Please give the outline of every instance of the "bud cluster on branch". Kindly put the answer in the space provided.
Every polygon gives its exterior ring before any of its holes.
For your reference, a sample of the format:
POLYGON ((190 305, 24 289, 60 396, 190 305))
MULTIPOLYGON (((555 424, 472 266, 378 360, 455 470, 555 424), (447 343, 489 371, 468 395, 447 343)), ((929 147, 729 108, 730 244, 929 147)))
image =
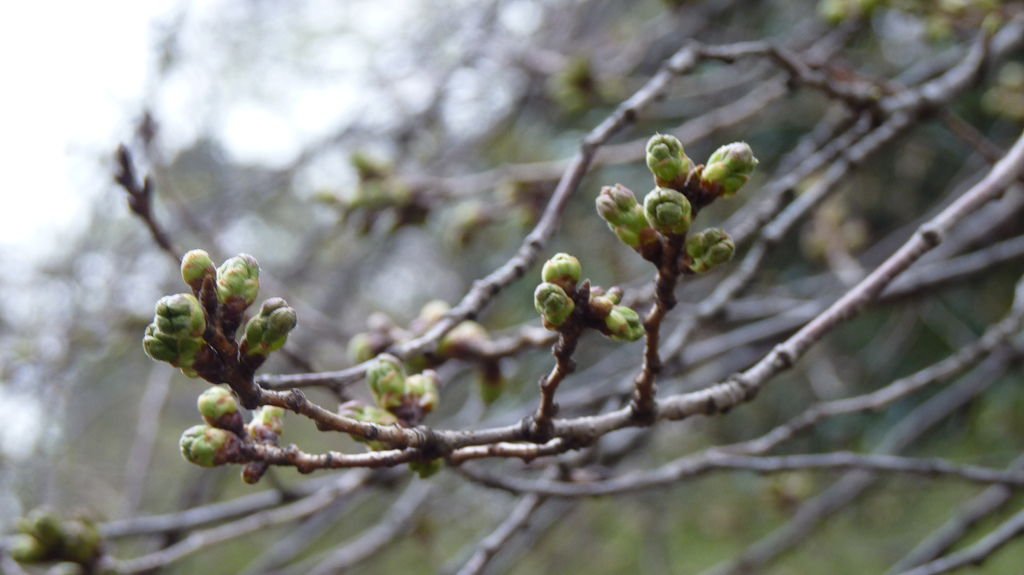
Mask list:
POLYGON ((83 575, 94 572, 103 551, 103 540, 97 527, 90 519, 80 518, 62 520, 47 509, 37 509, 18 521, 18 534, 13 536, 9 544, 9 554, 15 560, 22 563, 56 563, 49 572, 65 575, 83 575))

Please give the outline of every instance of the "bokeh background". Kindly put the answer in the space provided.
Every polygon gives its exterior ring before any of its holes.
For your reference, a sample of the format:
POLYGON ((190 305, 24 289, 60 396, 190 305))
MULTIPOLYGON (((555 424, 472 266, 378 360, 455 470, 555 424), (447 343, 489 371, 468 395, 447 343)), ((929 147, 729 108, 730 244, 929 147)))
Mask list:
MULTIPOLYGON (((280 470, 258 487, 242 485, 234 469, 198 470, 181 459, 176 445, 180 431, 196 422, 194 400, 204 385, 146 357, 139 342, 159 296, 182 290, 175 262, 160 250, 112 181, 114 148, 124 142, 156 184, 156 215, 180 249, 203 248, 220 260, 240 252, 255 254, 267 274, 263 295, 284 295, 299 311, 299 327, 288 344, 296 359, 276 358, 263 369, 267 374, 351 366, 347 343, 379 312, 406 326, 429 300, 457 301, 473 282, 506 260, 534 222, 554 184, 552 175, 524 183, 503 167, 570 157, 582 136, 654 73, 660 63, 690 37, 711 43, 763 39, 800 49, 845 25, 841 46, 828 59, 835 72, 915 83, 929 76, 929 64, 956 56, 981 24, 973 1, 963 13, 928 1, 881 8, 858 22, 835 23, 842 1, 688 2, 581 0, 275 2, 230 0, 214 2, 46 2, 7 9, 0 25, 0 67, 8 78, 0 109, 0 144, 5 174, 0 224, 0 530, 9 531, 17 517, 41 504, 103 520, 163 512, 305 481, 291 470, 280 470), (368 164, 385 176, 366 178, 368 164)), ((494 573, 694 573, 723 561, 782 523, 836 478, 828 474, 793 473, 769 477, 724 473, 648 494, 548 504, 495 564, 494 573)), ((926 365, 963 346, 1007 310, 1020 261, 916 298, 877 308, 840 329, 756 402, 727 417, 663 426, 617 465, 620 470, 646 468, 704 445, 753 437, 812 401, 862 393, 926 365)), ((844 277, 877 264, 913 222, 950 191, 964 188, 987 164, 976 150, 929 119, 849 176, 838 199, 824 206, 777 250, 751 291, 778 301, 809 299, 842 287, 844 277), (841 260, 822 246, 839 241, 841 260)), ((978 488, 957 482, 886 478, 771 568, 770 574, 883 572, 978 488)), ((444 471, 404 537, 359 565, 360 572, 433 572, 456 565, 472 545, 507 514, 513 500, 444 471)), ((1024 449, 1024 380, 1015 366, 994 374, 991 389, 912 446, 908 452, 1003 467, 1024 449)), ((831 111, 821 94, 798 89, 767 103, 748 119, 684 144, 693 158, 704 158, 721 143, 746 139, 762 162, 740 198, 706 211, 703 222, 719 222, 756 195, 798 140, 831 111)), ((592 211, 599 186, 620 181, 641 193, 649 183, 638 146, 633 160, 595 170, 585 179, 547 253, 570 251, 598 284, 638 285, 650 275, 645 263, 619 244, 592 211)), ((679 81, 619 142, 670 130, 718 105, 755 96, 774 69, 753 59, 732 66, 706 65, 679 81)), ((502 363, 507 390, 486 410, 475 390, 473 369, 452 369, 434 423, 473 420, 512 423, 534 404, 536 379, 551 362, 544 348, 502 363)), ((998 146, 1012 144, 1024 119, 1024 67, 1020 52, 986 71, 980 86, 954 101, 956 112, 998 146)), ((315 557, 369 530, 398 495, 395 485, 376 487, 325 514, 300 557, 315 557)), ((794 451, 870 450, 924 398, 914 398, 881 413, 838 419, 796 443, 794 451)), ((289 524, 204 551, 166 570, 175 573, 233 573, 260 567, 261 553, 297 527, 289 524)), ((602 381, 627 381, 640 353, 590 336, 577 359, 602 381)), ((537 322, 530 302, 534 284, 524 279, 502 294, 480 321, 495 333, 537 322)), ((759 356, 770 340, 706 362, 663 388, 703 385, 759 356)), ((285 438, 309 451, 362 448, 344 438, 319 433, 301 418, 289 418, 285 438)), ((1013 213, 962 251, 1024 232, 1013 213)), ((1004 552, 978 572, 1019 573, 1024 546, 1004 552)), ((152 550, 157 541, 121 540, 112 550, 124 557, 152 550)), ((681 292, 684 308, 701 300, 711 282, 681 292)), ((563 392, 585 394, 590 378, 570 378, 563 392)), ((704 339, 727 327, 710 325, 704 339)))

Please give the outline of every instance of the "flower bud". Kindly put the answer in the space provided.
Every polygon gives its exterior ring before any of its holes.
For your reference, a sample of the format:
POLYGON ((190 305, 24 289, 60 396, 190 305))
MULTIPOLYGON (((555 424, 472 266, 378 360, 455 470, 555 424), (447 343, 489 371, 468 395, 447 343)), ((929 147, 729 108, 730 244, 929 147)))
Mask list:
POLYGON ((686 155, 680 141, 672 135, 656 134, 648 140, 646 147, 646 158, 647 166, 658 181, 659 185, 668 185, 681 178, 685 178, 693 167, 693 163, 686 155))
POLYGON ((290 307, 284 299, 275 297, 267 299, 261 306, 259 314, 248 321, 245 328, 242 343, 242 350, 244 354, 266 357, 272 352, 281 349, 287 341, 288 334, 295 327, 297 320, 294 309, 290 307))
POLYGON ((535 308, 542 317, 546 328, 554 331, 568 320, 574 311, 575 305, 573 301, 562 288, 554 284, 545 282, 538 285, 534 294, 535 308))
MULTIPOLYGON (((384 426, 396 424, 399 420, 391 413, 378 407, 366 405, 354 400, 341 405, 338 412, 342 415, 362 422, 371 423, 384 426)), ((390 448, 387 444, 383 442, 365 439, 357 436, 352 436, 355 441, 366 444, 369 449, 374 450, 381 450, 390 448)))
POLYGON ((750 175, 759 162, 754 156, 749 145, 744 142, 735 142, 719 148, 711 155, 701 174, 701 183, 706 186, 720 186, 721 192, 724 197, 729 197, 735 194, 749 179, 750 175))
POLYGON ((156 304, 154 320, 157 330, 165 334, 180 338, 190 337, 194 338, 202 336, 206 328, 206 320, 204 311, 198 299, 193 294, 177 294, 162 297, 156 304))
POLYGON ((409 466, 410 470, 418 474, 419 478, 424 479, 431 477, 440 471, 443 466, 443 459, 434 459, 427 461, 410 461, 409 466))
POLYGON ((19 527, 22 532, 32 536, 45 548, 52 549, 59 546, 63 540, 65 535, 59 518, 47 509, 41 508, 32 511, 21 521, 19 527))
POLYGON ((411 375, 406 380, 406 396, 407 400, 415 404, 422 414, 430 413, 436 408, 439 402, 439 394, 437 384, 438 378, 436 373, 432 370, 426 370, 420 374, 411 375))
POLYGON ((489 340, 489 335, 486 329, 479 323, 472 321, 465 321, 459 324, 441 339, 438 346, 438 355, 449 358, 462 356, 470 353, 489 340))
POLYGON ((239 412, 237 400, 229 389, 219 386, 213 386, 201 393, 197 400, 197 408, 206 423, 214 427, 240 433, 244 425, 241 413, 239 412))
POLYGON ((198 354, 205 345, 202 336, 206 328, 205 314, 197 298, 191 294, 177 294, 161 298, 156 305, 154 321, 146 328, 143 341, 144 351, 153 359, 169 363, 191 376, 196 375, 192 368, 198 354))
POLYGON ((267 434, 273 434, 273 439, 275 439, 283 434, 283 419, 286 412, 282 407, 265 405, 253 412, 253 418, 248 427, 249 432, 251 436, 262 441, 268 441, 267 434))
POLYGON ((351 361, 358 363, 371 359, 376 355, 374 351, 373 344, 374 336, 368 333, 358 333, 349 340, 347 348, 347 353, 351 361))
POLYGON ((605 325, 609 332, 609 336, 614 340, 619 341, 635 341, 643 337, 645 332, 643 323, 636 311, 626 306, 617 305, 611 311, 605 319, 605 325))
POLYGON ((542 281, 552 283, 559 286, 568 293, 573 293, 582 273, 580 261, 573 256, 565 253, 559 253, 554 256, 545 262, 542 269, 542 281))
POLYGON ((216 269, 212 260, 206 251, 199 249, 188 251, 181 260, 181 273, 183 281, 196 292, 200 290, 204 281, 208 277, 216 279, 216 269))
POLYGON ((228 431, 204 425, 196 425, 186 430, 180 438, 179 447, 183 457, 189 462, 204 467, 212 467, 233 461, 237 458, 240 441, 236 435, 228 431))
POLYGON ((597 210, 601 218, 605 220, 609 227, 623 243, 634 249, 639 249, 644 245, 658 242, 657 235, 647 222, 643 208, 637 201, 632 191, 619 184, 608 186, 603 187, 596 201, 597 210))
POLYGON ((386 354, 379 356, 376 362, 367 369, 367 381, 378 406, 390 410, 400 407, 406 391, 406 377, 405 372, 399 360, 393 356, 386 354))
POLYGON ((427 329, 435 324, 443 318, 450 310, 450 306, 445 300, 432 300, 422 307, 416 320, 418 331, 427 329))
POLYGON ((686 250, 691 260, 690 269, 697 273, 703 273, 719 265, 726 263, 732 259, 735 249, 735 245, 730 235, 718 228, 710 228, 688 238, 686 246, 686 250))
POLYGON ((18 534, 10 537, 7 547, 7 550, 11 558, 20 563, 34 563, 41 562, 47 559, 49 554, 48 548, 42 544, 39 540, 32 536, 27 534, 18 534))
POLYGON ((224 261, 217 270, 217 292, 218 300, 223 304, 232 303, 242 309, 246 308, 256 300, 259 290, 259 264, 253 256, 246 254, 241 254, 224 261))
POLYGON ((61 550, 61 558, 80 564, 88 564, 95 560, 101 553, 102 538, 96 525, 90 521, 80 519, 65 522, 65 536, 61 550))
POLYGON ((648 222, 654 229, 665 235, 684 235, 689 229, 691 222, 692 212, 690 203, 682 193, 672 189, 657 187, 645 196, 644 207, 645 215, 648 222))

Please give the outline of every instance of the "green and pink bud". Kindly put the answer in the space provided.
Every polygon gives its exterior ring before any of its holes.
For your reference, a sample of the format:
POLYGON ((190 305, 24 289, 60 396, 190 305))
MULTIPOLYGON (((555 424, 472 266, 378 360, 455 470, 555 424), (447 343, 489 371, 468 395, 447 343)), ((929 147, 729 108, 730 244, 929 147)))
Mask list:
POLYGON ((282 407, 265 405, 254 411, 252 419, 247 427, 247 431, 251 437, 262 442, 267 442, 276 443, 276 441, 283 433, 283 422, 285 411, 282 407))
POLYGON ((658 184, 668 186, 680 180, 685 180, 693 166, 693 162, 686 155, 680 141, 672 135, 655 134, 646 144, 646 164, 655 177, 658 184))
POLYGON ((701 183, 703 187, 714 190, 718 189, 723 197, 729 197, 735 194, 749 179, 751 174, 759 162, 754 156, 750 146, 744 142, 735 142, 719 148, 711 155, 701 174, 701 183))
POLYGON ((154 321, 145 329, 143 344, 145 352, 152 358, 158 361, 163 361, 180 368, 188 375, 196 376, 192 368, 200 351, 206 346, 202 336, 206 328, 205 313, 197 298, 191 294, 176 294, 161 298, 156 305, 154 321))
POLYGON ((438 346, 438 355, 449 358, 460 357, 470 354, 489 341, 489 335, 486 329, 479 323, 472 321, 465 321, 459 324, 441 339, 438 346))
POLYGON ((616 304, 604 320, 609 335, 613 340, 630 342, 638 340, 643 337, 645 332, 643 323, 636 311, 626 306, 616 304))
POLYGON ((253 303, 257 298, 260 286, 259 279, 260 268, 258 262, 253 256, 246 254, 241 254, 224 261, 217 270, 217 280, 216 285, 218 301, 229 306, 239 313, 253 303))
POLYGON ((406 401, 414 406, 422 414, 426 414, 435 410, 439 403, 438 380, 437 374, 432 370, 426 370, 421 373, 408 376, 406 380, 406 401))
POLYGON ((578 259, 571 255, 564 253, 559 253, 554 256, 545 262, 542 269, 542 281, 554 284, 560 287, 567 293, 573 293, 580 278, 582 272, 581 265, 578 259))
POLYGON ((573 300, 560 286, 546 282, 538 285, 534 294, 535 309, 542 317, 545 327, 550 330, 555 331, 564 324, 573 314, 575 307, 573 300))
POLYGON ((683 194, 673 189, 658 187, 647 194, 644 203, 645 216, 650 226, 663 235, 685 235, 690 227, 692 219, 692 211, 690 202, 683 194))
POLYGON ((242 353, 246 355, 259 356, 265 358, 271 353, 280 349, 286 344, 289 333, 296 326, 297 320, 295 310, 289 306, 284 299, 275 297, 267 300, 262 304, 259 313, 247 322, 241 344, 242 353))
POLYGON ((401 362, 394 356, 387 354, 382 354, 367 370, 367 382, 378 406, 388 410, 392 410, 401 407, 406 390, 406 374, 401 362))
POLYGON ((214 467, 239 460, 241 440, 232 432, 205 425, 197 425, 186 430, 180 438, 179 447, 183 457, 189 462, 202 467, 214 467))
POLYGON ((217 272, 213 261, 206 251, 199 249, 188 251, 181 260, 181 273, 183 281, 197 293, 199 292, 206 278, 215 280, 217 272))
POLYGON ((658 243, 658 238, 656 233, 646 220, 643 207, 639 204, 633 192, 619 183, 614 186, 604 186, 596 199, 596 210, 608 226, 624 244, 638 251, 649 245, 658 243))
POLYGON ((718 228, 710 228, 688 238, 686 245, 686 251, 691 261, 690 269, 697 273, 703 273, 731 260, 735 251, 735 245, 730 235, 718 228))
POLYGON ((208 425, 240 434, 244 427, 244 421, 239 409, 238 402, 231 390, 220 386, 215 386, 209 388, 200 394, 197 400, 197 409, 208 425))

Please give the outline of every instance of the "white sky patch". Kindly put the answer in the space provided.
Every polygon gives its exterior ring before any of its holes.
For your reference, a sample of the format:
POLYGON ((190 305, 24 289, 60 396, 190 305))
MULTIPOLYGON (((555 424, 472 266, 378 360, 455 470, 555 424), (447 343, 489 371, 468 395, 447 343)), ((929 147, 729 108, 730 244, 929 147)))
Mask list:
POLYGON ((0 426, 0 450, 4 457, 16 460, 24 459, 32 455, 41 437, 42 431, 42 418, 41 408, 35 397, 25 394, 11 393, 0 383, 0 413, 4 414, 4 425, 0 426))
POLYGON ((98 0, 89 2, 26 2, 10 4, 0 22, 0 63, 5 87, 0 100, 0 157, 4 158, 2 205, 0 212, 0 251, 18 250, 22 257, 31 258, 54 247, 82 219, 78 216, 109 179, 98 160, 112 151, 113 144, 126 134, 142 93, 151 52, 150 27, 153 18, 168 11, 175 1, 98 0))

